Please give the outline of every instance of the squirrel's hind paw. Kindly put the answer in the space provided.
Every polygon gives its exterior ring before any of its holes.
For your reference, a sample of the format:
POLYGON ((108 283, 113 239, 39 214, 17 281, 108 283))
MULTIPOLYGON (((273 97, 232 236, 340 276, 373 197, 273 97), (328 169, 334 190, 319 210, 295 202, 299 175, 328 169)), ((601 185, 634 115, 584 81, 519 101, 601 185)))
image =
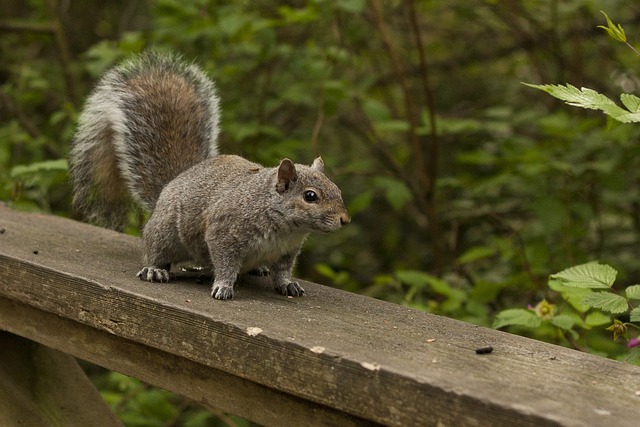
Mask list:
POLYGON ((226 285, 216 285, 215 282, 212 288, 211 297, 220 300, 224 300, 233 299, 234 293, 232 286, 226 285))
POLYGON ((256 268, 249 271, 249 274, 255 276, 259 276, 261 277, 270 275, 270 271, 268 267, 266 266, 261 266, 256 268))
POLYGON ((155 282, 168 282, 170 277, 169 272, 165 269, 153 267, 144 267, 141 271, 137 273, 137 277, 144 281, 155 282))
POLYGON ((281 283, 276 285, 275 288, 276 292, 286 296, 303 296, 305 292, 303 288, 299 284, 298 282, 288 282, 286 283, 281 283))

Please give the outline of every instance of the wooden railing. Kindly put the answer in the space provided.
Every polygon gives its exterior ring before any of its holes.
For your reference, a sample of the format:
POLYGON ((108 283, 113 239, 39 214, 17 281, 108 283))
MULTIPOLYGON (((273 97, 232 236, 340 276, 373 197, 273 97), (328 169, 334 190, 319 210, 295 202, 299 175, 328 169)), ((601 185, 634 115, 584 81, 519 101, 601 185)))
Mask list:
POLYGON ((209 298, 209 282, 189 277, 163 284, 141 282, 134 276, 140 267, 141 249, 140 239, 59 217, 16 212, 0 204, 0 329, 7 331, 1 334, 0 422, 19 415, 21 406, 55 425, 117 425, 118 421, 111 415, 76 366, 72 356, 112 369, 194 399, 202 405, 235 414, 265 425, 282 426, 341 426, 378 424, 402 426, 603 426, 634 426, 640 424, 640 368, 568 349, 430 314, 304 281, 305 297, 288 298, 277 295, 263 281, 239 282, 234 301, 219 301, 209 298), (476 354, 476 348, 493 346, 492 353, 476 354), (31 381, 15 381, 28 375, 31 381), (46 378, 58 378, 52 385, 46 378))

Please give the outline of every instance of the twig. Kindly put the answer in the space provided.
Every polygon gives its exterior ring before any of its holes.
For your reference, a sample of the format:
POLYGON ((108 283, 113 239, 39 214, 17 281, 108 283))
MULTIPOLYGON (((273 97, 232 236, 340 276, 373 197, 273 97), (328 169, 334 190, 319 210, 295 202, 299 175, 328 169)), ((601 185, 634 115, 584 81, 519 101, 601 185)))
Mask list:
MULTIPOLYGON (((422 191, 418 192, 419 204, 424 207, 424 213, 428 219, 434 263, 434 269, 437 276, 441 275, 444 267, 444 252, 438 219, 437 209, 434 203, 435 185, 434 178, 437 174, 438 156, 433 157, 428 171, 424 157, 424 153, 420 138, 417 133, 417 126, 416 119, 419 115, 409 86, 407 82, 407 74, 402 70, 400 58, 392 41, 383 18, 382 7, 379 0, 373 0, 371 3, 375 22, 381 36, 384 48, 391 63, 392 70, 403 94, 404 104, 409 125, 409 136, 416 167, 417 182, 422 191), (435 170, 430 170, 432 165, 435 170)), ((427 71, 421 40, 420 42, 421 66, 421 73, 423 77, 423 84, 429 84, 425 78, 427 71)), ((428 89, 428 99, 431 99, 430 118, 432 122, 432 133, 437 130, 433 126, 435 122, 432 97, 428 89)), ((417 19, 415 15, 412 20, 417 24, 417 19)), ((419 30, 415 35, 419 38, 419 30)), ((433 155, 433 146, 431 150, 433 155)))
POLYGON ((57 6, 57 0, 47 0, 47 5, 53 20, 52 23, 53 33, 58 53, 63 75, 67 89, 68 98, 75 106, 79 105, 75 82, 71 68, 71 58, 66 37, 62 25, 57 6))
POLYGON ((439 139, 433 94, 430 84, 428 63, 426 59, 425 50, 423 43, 414 0, 408 0, 409 7, 410 23, 419 55, 420 71, 424 98, 427 105, 430 125, 430 135, 431 139, 429 149, 429 166, 428 171, 431 184, 428 195, 429 199, 434 199, 435 193, 435 184, 439 167, 439 139))
POLYGON ((47 23, 38 23, 15 21, 0 21, 0 31, 15 32, 24 32, 47 33, 53 33, 54 29, 52 25, 47 23))
POLYGON ((320 95, 318 111, 315 123, 312 132, 310 143, 315 156, 319 154, 318 143, 318 137, 321 129, 324 122, 325 115, 324 114, 324 95, 322 90, 320 95))
MULTIPOLYGON (((372 144, 367 144, 367 147, 395 177, 406 183, 411 183, 412 181, 406 174, 401 165, 397 162, 392 154, 386 149, 386 145, 375 132, 372 124, 367 116, 364 112, 359 99, 353 99, 356 108, 352 110, 358 115, 357 120, 345 120, 348 128, 357 131, 365 140, 369 140, 373 142, 372 144)), ((410 184, 409 186, 413 193, 415 190, 410 184)))
POLYGON ((406 81, 406 75, 403 71, 400 65, 400 58, 392 42, 383 17, 382 11, 382 7, 379 0, 374 0, 371 2, 375 23, 382 38, 383 46, 389 58, 394 75, 397 82, 400 86, 402 92, 406 114, 409 125, 409 132, 408 136, 411 144, 416 166, 418 178, 424 189, 426 195, 430 191, 431 183, 425 169, 425 165, 422 148, 416 131, 417 127, 416 120, 417 114, 411 92, 406 81))
POLYGON ((515 237, 519 249, 519 253, 523 269, 533 283, 539 288, 544 288, 545 286, 534 273, 526 253, 526 246, 519 231, 517 230, 509 223, 494 212, 491 212, 486 215, 501 226, 505 228, 511 235, 515 237))
POLYGON ((427 206, 428 209, 427 214, 430 223, 432 240, 432 245, 434 252, 434 261, 436 272, 440 275, 443 268, 443 259, 446 248, 444 241, 441 236, 441 230, 437 212, 436 197, 436 183, 438 175, 440 154, 440 146, 435 109, 435 104, 429 78, 429 70, 419 24, 414 0, 408 0, 410 24, 419 55, 421 82, 422 82, 423 94, 427 106, 430 125, 430 141, 428 147, 428 166, 426 172, 428 175, 428 181, 430 185, 426 190, 427 206))
POLYGON ((0 111, 3 109, 7 111, 17 120, 20 125, 29 135, 33 139, 39 138, 41 135, 41 133, 37 126, 30 120, 13 100, 13 99, 6 94, 0 90, 0 111))

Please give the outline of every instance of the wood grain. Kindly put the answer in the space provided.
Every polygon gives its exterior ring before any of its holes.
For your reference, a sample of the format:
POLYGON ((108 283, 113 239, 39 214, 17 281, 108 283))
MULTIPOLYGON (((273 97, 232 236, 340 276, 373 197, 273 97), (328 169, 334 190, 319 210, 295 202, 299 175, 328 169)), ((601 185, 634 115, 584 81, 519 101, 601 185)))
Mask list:
POLYGON ((140 267, 141 248, 139 239, 58 217, 21 213, 0 207, 0 276, 0 327, 109 368, 141 376, 146 381, 267 425, 281 425, 291 411, 297 416, 308 412, 311 425, 328 425, 376 423, 401 426, 544 425, 582 426, 589 425, 636 425, 639 413, 640 368, 435 315, 304 281, 305 297, 292 299, 275 294, 264 281, 240 281, 233 302, 210 299, 208 282, 185 276, 165 285, 141 282, 134 276, 140 267), (476 354, 476 348, 493 346, 490 354, 476 354))

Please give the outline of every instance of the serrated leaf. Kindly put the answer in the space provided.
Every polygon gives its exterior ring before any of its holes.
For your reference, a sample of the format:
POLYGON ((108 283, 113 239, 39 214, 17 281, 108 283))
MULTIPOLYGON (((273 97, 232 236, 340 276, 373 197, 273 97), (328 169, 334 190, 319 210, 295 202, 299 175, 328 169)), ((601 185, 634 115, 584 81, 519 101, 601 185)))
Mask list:
POLYGON ((595 311, 588 314, 585 319, 585 324, 589 326, 600 326, 611 323, 611 316, 601 312, 602 311, 595 311))
POLYGON ((496 329, 512 325, 524 326, 533 329, 539 327, 541 323, 541 319, 536 316, 536 314, 529 310, 521 309, 506 309, 497 314, 492 326, 496 329))
POLYGON ((631 350, 627 355, 624 360, 624 361, 628 363, 637 365, 640 364, 640 347, 636 347, 631 350))
POLYGON ((625 291, 627 298, 636 300, 640 300, 640 285, 634 285, 626 288, 626 291, 625 291))
POLYGON ((640 322, 640 307, 637 307, 633 309, 630 314, 630 321, 633 322, 640 322))
POLYGON ((558 316, 554 316, 551 320, 551 324, 560 328, 564 330, 571 330, 575 323, 575 319, 568 315, 556 315, 558 316))
MULTIPOLYGON (((640 112, 635 108, 628 110, 620 107, 612 100, 606 96, 592 89, 586 88, 578 88, 570 84, 562 85, 545 84, 539 85, 524 83, 527 86, 544 91, 556 98, 564 101, 569 105, 587 109, 600 110, 612 118, 623 123, 633 123, 640 122, 640 112)), ((630 97, 624 97, 623 103, 633 106, 635 101, 630 97)))
POLYGON ((609 292, 595 292, 584 299, 583 303, 592 307, 600 309, 604 311, 616 314, 625 313, 628 309, 628 304, 626 299, 619 295, 609 292))
POLYGON ((609 289, 615 281, 618 272, 612 267, 608 265, 595 262, 588 263, 572 267, 550 276, 551 278, 561 280, 563 285, 570 287, 597 289, 609 289))
POLYGON ((565 286, 563 281, 556 279, 550 279, 547 286, 552 290, 559 292, 566 301, 570 303, 573 308, 580 313, 585 313, 591 308, 583 304, 582 302, 587 296, 593 292, 591 288, 580 288, 565 286))
POLYGON ((624 93, 620 95, 620 98, 625 107, 630 111, 634 113, 636 113, 640 112, 640 98, 632 94, 630 94, 624 93))

